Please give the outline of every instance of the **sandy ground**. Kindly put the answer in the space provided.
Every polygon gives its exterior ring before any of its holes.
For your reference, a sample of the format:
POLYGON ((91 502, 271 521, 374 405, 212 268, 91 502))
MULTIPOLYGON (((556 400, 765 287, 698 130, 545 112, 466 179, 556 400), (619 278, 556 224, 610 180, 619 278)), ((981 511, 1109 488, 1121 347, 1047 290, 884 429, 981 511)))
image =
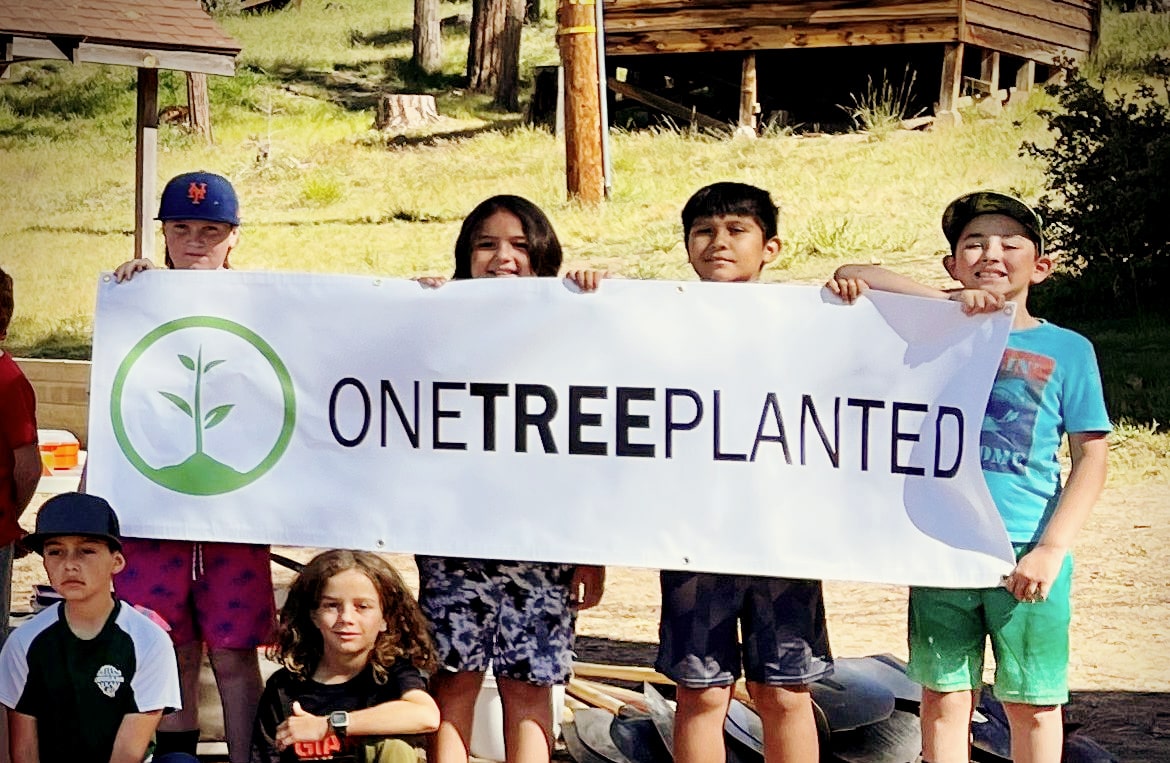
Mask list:
MULTIPOLYGON (((1075 581, 1070 720, 1126 763, 1164 763, 1170 760, 1170 480, 1163 478, 1107 490, 1078 543, 1075 581)), ((643 569, 610 568, 603 604, 580 615, 578 653, 581 660, 640 665, 653 663, 659 610, 657 572, 643 569)), ((905 658, 905 590, 898 587, 832 582, 825 585, 833 652, 843 657, 888 652, 905 658)), ((17 561, 14 579, 13 610, 26 609, 32 585, 47 582, 38 557, 32 556, 17 561)), ((390 557, 412 586, 417 584, 416 572, 411 557, 397 555, 390 557)), ((304 560, 314 553, 313 549, 278 549, 291 557, 304 560)), ((292 573, 274 566, 277 584, 288 580, 292 573)), ((31 528, 34 512, 29 511, 21 522, 31 528)), ((38 494, 34 508, 46 497, 38 494)))

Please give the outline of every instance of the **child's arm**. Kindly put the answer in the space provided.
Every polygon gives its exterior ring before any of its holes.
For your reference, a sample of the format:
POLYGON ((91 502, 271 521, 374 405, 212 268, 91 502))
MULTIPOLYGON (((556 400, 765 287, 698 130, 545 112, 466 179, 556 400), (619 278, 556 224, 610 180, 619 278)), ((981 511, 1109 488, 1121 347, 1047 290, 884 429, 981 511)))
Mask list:
POLYGON ((606 571, 604 566, 577 565, 571 584, 571 599, 578 610, 591 608, 599 603, 603 595, 606 571))
POLYGON ((825 286, 847 303, 851 303, 868 289, 930 298, 945 299, 962 302, 966 313, 971 314, 993 312, 1003 307, 1005 297, 979 289, 962 289, 951 291, 934 288, 882 267, 873 265, 850 264, 839 267, 828 281, 825 286))
POLYGON ((110 763, 140 763, 145 759, 148 746, 153 738, 162 716, 161 710, 142 713, 134 713, 124 716, 118 730, 111 755, 110 763))
POLYGON ((34 442, 14 449, 14 458, 13 477, 15 488, 14 492, 15 502, 15 516, 19 518, 33 497, 38 486, 42 468, 42 464, 38 444, 34 442))
POLYGON ((37 717, 18 712, 11 708, 7 708, 9 744, 9 753, 12 763, 39 763, 39 750, 37 732, 37 717))
POLYGON ((1072 467, 1056 508, 1035 548, 1021 558, 1005 582, 1008 589, 1019 601, 1046 599, 1051 584, 1059 573, 1066 553, 1071 547, 1075 536, 1083 525, 1103 488, 1107 471, 1108 447, 1106 434, 1101 432, 1069 433, 1069 442, 1072 467))
MULTIPOLYGON (((349 712, 349 724, 347 730, 348 736, 375 736, 431 733, 438 729, 440 717, 437 705, 428 693, 420 689, 412 689, 405 692, 400 699, 384 702, 371 707, 349 712)), ((331 732, 327 717, 314 715, 304 710, 298 701, 292 703, 292 712, 277 728, 276 740, 278 749, 283 750, 298 742, 323 740, 331 732)))
POLYGON ((413 689, 405 692, 400 699, 386 702, 367 708, 350 712, 348 733, 357 736, 371 735, 412 734, 432 733, 438 729, 440 720, 439 709, 430 694, 420 689, 413 689))

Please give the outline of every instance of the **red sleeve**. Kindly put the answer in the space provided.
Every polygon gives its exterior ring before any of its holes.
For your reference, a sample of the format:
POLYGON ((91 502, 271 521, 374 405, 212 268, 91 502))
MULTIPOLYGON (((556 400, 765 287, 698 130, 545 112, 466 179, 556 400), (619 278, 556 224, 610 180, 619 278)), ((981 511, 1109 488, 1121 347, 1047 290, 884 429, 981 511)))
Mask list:
POLYGON ((31 384, 10 358, 8 360, 15 372, 9 379, 0 379, 0 413, 0 437, 7 446, 10 451, 37 442, 37 426, 35 414, 35 394, 31 384))

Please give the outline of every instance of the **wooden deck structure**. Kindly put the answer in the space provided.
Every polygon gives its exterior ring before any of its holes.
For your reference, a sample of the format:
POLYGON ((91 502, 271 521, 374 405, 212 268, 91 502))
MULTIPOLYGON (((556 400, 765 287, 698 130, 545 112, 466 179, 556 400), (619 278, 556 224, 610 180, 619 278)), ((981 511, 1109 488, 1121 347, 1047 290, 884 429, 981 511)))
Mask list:
POLYGON ((736 52, 744 54, 740 124, 747 124, 756 80, 755 53, 765 51, 872 46, 932 46, 940 50, 941 85, 935 112, 950 112, 956 107, 963 83, 964 55, 970 47, 979 55, 978 83, 995 95, 1000 91, 1000 55, 1021 59, 1013 86, 1026 91, 1034 83, 1036 64, 1054 67, 1067 60, 1080 60, 1096 46, 1102 0, 770 0, 604 0, 606 51, 608 57, 634 57, 661 54, 736 52))

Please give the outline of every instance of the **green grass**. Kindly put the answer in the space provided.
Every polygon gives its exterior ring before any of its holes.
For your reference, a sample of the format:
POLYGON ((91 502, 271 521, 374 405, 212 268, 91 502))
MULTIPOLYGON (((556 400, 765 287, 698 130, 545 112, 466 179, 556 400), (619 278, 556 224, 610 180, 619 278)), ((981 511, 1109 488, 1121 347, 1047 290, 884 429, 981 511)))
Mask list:
MULTIPOLYGON (((244 202, 244 233, 232 263, 244 269, 378 274, 400 277, 450 273, 452 247, 462 216, 481 198, 504 191, 528 196, 548 212, 566 248, 566 267, 593 267, 636 278, 693 279, 682 247, 679 210, 690 192, 714 180, 735 179, 768 187, 780 202, 783 251, 764 280, 821 283, 837 265, 852 261, 880 262, 934 283, 945 284, 938 217, 947 200, 973 188, 999 188, 1035 200, 1045 188, 1042 168, 1018 152, 1023 141, 1045 141, 1046 127, 1035 111, 1054 102, 1041 92, 996 119, 971 111, 955 130, 809 137, 774 129, 758 140, 729 139, 661 129, 613 134, 614 195, 596 208, 566 201, 563 143, 547 132, 518 126, 521 117, 489 108, 490 96, 467 94, 461 87, 467 31, 446 31, 442 72, 424 77, 409 67, 410 0, 347 0, 343 3, 309 3, 270 13, 220 16, 221 24, 244 46, 235 78, 210 78, 216 144, 209 147, 177 126, 160 128, 159 180, 199 167, 231 176, 244 202), (381 90, 432 93, 444 118, 434 129, 392 137, 373 130, 369 98, 381 90)), ((13 80, 0 86, 0 262, 16 279, 17 312, 6 346, 17 355, 88 357, 96 279, 133 254, 133 74, 131 69, 32 63, 13 66, 13 80)), ((1170 411, 1170 369, 1156 347, 1170 346, 1170 327, 1102 322, 1080 327, 1099 347, 1111 411, 1128 422, 1117 448, 1165 454, 1170 411)), ((1143 61, 1168 45, 1167 15, 1106 13, 1102 45, 1092 65, 1137 79, 1143 61)), ((555 26, 549 19, 524 31, 522 76, 528 91, 533 67, 556 62, 555 26)), ((162 73, 160 105, 185 103, 184 77, 162 73)), ((469 3, 443 3, 443 14, 469 13, 469 3)))

